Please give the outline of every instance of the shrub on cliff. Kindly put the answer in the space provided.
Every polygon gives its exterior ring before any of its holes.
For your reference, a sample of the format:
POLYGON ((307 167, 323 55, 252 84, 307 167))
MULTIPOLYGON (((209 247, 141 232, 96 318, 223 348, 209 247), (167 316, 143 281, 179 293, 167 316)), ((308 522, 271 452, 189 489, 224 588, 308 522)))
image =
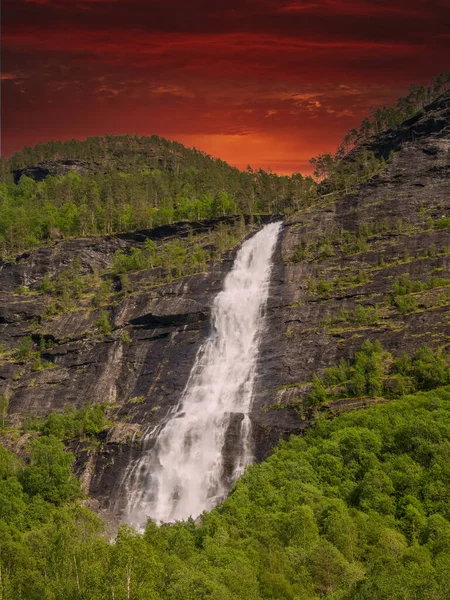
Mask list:
POLYGON ((430 390, 450 383, 450 365, 441 348, 433 349, 426 345, 419 349, 410 357, 406 352, 394 360, 391 354, 383 349, 379 342, 372 343, 367 339, 362 345, 360 350, 349 362, 341 361, 339 367, 330 367, 324 370, 321 375, 313 374, 312 388, 305 400, 305 405, 314 406, 328 401, 346 397, 379 396, 385 396, 389 398, 397 398, 407 393, 423 390, 430 390))

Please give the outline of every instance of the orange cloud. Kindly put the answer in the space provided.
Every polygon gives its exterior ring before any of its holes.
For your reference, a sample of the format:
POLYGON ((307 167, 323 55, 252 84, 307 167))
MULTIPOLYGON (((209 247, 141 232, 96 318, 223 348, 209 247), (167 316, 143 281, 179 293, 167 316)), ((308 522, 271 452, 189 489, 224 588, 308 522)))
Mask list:
POLYGON ((201 0, 69 0, 3 0, 3 12, 2 145, 6 154, 42 140, 120 133, 157 134, 194 145, 239 166, 268 167, 280 172, 308 169, 308 158, 319 152, 332 151, 346 131, 357 124, 371 106, 389 101, 414 81, 423 82, 446 65, 450 40, 446 24, 450 18, 450 5, 437 1, 406 0, 367 2, 352 0, 217 0, 209 4, 201 0))

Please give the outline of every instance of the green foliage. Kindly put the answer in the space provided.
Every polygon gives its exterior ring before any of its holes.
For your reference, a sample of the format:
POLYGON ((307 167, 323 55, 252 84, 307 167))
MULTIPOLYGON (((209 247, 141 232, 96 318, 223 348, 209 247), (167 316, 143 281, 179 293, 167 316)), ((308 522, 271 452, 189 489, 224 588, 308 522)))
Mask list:
MULTIPOLYGON (((74 309, 76 305, 74 301, 80 298, 89 291, 92 286, 96 283, 96 276, 88 275, 83 275, 80 261, 77 257, 67 268, 61 271, 55 279, 50 279, 47 273, 42 279, 39 286, 39 291, 54 296, 55 300, 47 305, 45 312, 46 316, 52 316, 62 312, 67 312, 74 309)), ((110 294, 110 285, 105 283, 108 287, 108 291, 110 294)))
POLYGON ((7 416, 9 405, 9 398, 8 394, 0 394, 0 428, 4 428, 7 424, 7 416))
POLYGON ((129 399, 127 402, 129 404, 135 405, 136 404, 141 404, 145 402, 145 397, 143 396, 137 396, 129 399))
POLYGON ((82 408, 77 410, 68 408, 62 413, 51 412, 43 422, 38 424, 38 428, 45 436, 53 436, 61 440, 76 439, 83 439, 94 436, 104 430, 108 423, 106 419, 104 406, 97 404, 87 404, 82 408))
POLYGON ((23 175, 16 186, 8 175, 0 182, 0 257, 13 256, 23 250, 41 245, 62 237, 94 235, 107 235, 117 232, 151 228, 183 220, 197 220, 242 213, 278 213, 289 212, 309 204, 316 195, 316 184, 310 176, 304 177, 298 173, 288 177, 260 170, 241 171, 204 153, 158 137, 106 136, 102 138, 89 138, 85 141, 52 142, 21 150, 9 159, 3 159, 1 172, 5 174, 11 170, 65 159, 82 161, 81 173, 70 172, 62 177, 51 176, 38 183, 23 175))
POLYGON ((129 332, 126 330, 122 333, 121 338, 122 343, 131 343, 132 341, 132 339, 129 332))
POLYGON ((292 262, 311 261, 316 261, 330 258, 339 252, 346 256, 368 251, 369 247, 368 241, 370 237, 382 232, 386 232, 392 229, 385 221, 373 222, 362 224, 356 232, 352 232, 345 230, 340 231, 336 230, 318 238, 316 242, 309 242, 306 240, 301 240, 295 248, 292 257, 292 262))
POLYGON ((402 314, 407 314, 415 311, 419 309, 419 304, 418 300, 414 297, 410 296, 401 296, 397 297, 393 297, 392 303, 398 310, 402 314))
POLYGON ((372 326, 378 324, 380 319, 379 316, 379 310, 378 306, 367 306, 359 305, 356 309, 351 310, 345 309, 341 309, 338 314, 325 320, 323 324, 326 325, 332 325, 340 323, 354 323, 368 325, 372 326))
POLYGON ((231 249, 244 239, 248 232, 245 225, 222 225, 210 234, 205 236, 196 236, 171 240, 158 245, 148 238, 142 248, 135 248, 128 254, 121 250, 117 251, 113 258, 112 271, 115 275, 126 276, 128 272, 151 268, 159 269, 154 276, 159 282, 192 274, 205 270, 210 260, 219 258, 222 253, 231 249))
POLYGON ((100 317, 96 322, 95 324, 99 330, 103 335, 110 335, 112 330, 111 324, 108 311, 104 310, 103 310, 100 317))
POLYGON ((425 390, 430 390, 450 383, 450 370, 448 362, 443 354, 442 349, 433 349, 428 346, 424 346, 416 351, 411 358, 405 353, 398 359, 394 363, 394 372, 413 379, 414 380, 416 389, 425 390))
MULTIPOLYGON (((450 279, 436 276, 432 276, 428 281, 412 280, 409 273, 405 273, 398 279, 394 283, 390 295, 391 304, 397 308, 400 313, 405 314, 419 310, 420 304, 417 298, 411 294, 417 293, 437 288, 450 286, 450 279)), ((439 305, 447 301, 446 295, 442 300, 438 298, 433 301, 439 305)))
POLYGON ((315 373, 313 376, 313 384, 312 389, 308 397, 308 405, 315 406, 321 404, 325 402, 330 398, 330 394, 324 381, 319 378, 315 373))
POLYGON ((130 254, 126 255, 122 250, 117 251, 114 256, 112 269, 115 274, 121 274, 129 271, 145 269, 149 264, 142 250, 138 248, 133 248, 130 254))
POLYGON ((53 363, 42 361, 40 352, 46 348, 51 346, 52 342, 46 343, 42 335, 40 339, 39 349, 35 350, 36 345, 33 341, 32 336, 26 336, 20 341, 19 345, 14 354, 16 359, 30 364, 33 371, 39 371, 48 368, 52 368, 54 367, 53 363))
MULTIPOLYGON (((0 589, 4 600, 52 598, 56 600, 81 599, 191 600, 201 598, 232 600, 337 600, 391 600, 415 598, 448 599, 450 562, 450 527, 448 454, 450 446, 450 390, 442 388, 367 409, 344 414, 332 420, 322 419, 306 434, 282 443, 268 460, 249 469, 222 504, 199 519, 159 527, 149 521, 143 534, 123 525, 112 545, 103 537, 99 520, 73 501, 78 492, 70 487, 67 466, 72 459, 56 438, 44 436, 33 441, 31 465, 23 467, 18 459, 0 447, 0 589), (34 476, 25 473, 34 468, 34 476)), ((365 347, 363 363, 381 351, 374 345, 365 347)))
POLYGON ((450 228, 450 218, 448 217, 444 217, 434 222, 434 227, 437 229, 446 229, 450 228))
POLYGON ((410 294, 440 287, 445 287, 450 286, 450 279, 434 276, 431 277, 428 281, 412 280, 409 273, 405 273, 398 279, 394 283, 391 292, 394 296, 410 294))
POLYGON ((352 157, 352 160, 343 161, 340 155, 323 154, 311 159, 310 162, 314 170, 314 174, 320 181, 325 180, 321 186, 321 191, 328 193, 339 191, 344 191, 348 193, 355 189, 362 183, 366 182, 385 167, 385 163, 384 159, 378 159, 374 154, 363 147, 359 152, 352 157))
POLYGON ((34 346, 33 341, 31 336, 25 336, 21 341, 17 349, 16 355, 19 360, 28 360, 32 354, 34 346))
POLYGON ((292 260, 294 262, 301 262, 308 259, 309 258, 308 247, 307 243, 302 240, 301 240, 295 248, 293 253, 292 260))
POLYGON ((342 242, 341 247, 344 255, 351 255, 363 252, 367 252, 369 247, 367 241, 368 236, 364 236, 360 234, 353 235, 348 232, 345 232, 342 242))
POLYGON ((54 285, 50 278, 48 274, 45 274, 42 279, 40 285, 40 290, 45 293, 50 293, 54 291, 54 285))
POLYGON ((16 288, 15 293, 21 295, 25 295, 29 293, 29 289, 26 286, 20 285, 16 288))
POLYGON ((95 307, 99 307, 103 306, 109 302, 111 297, 112 290, 111 286, 111 282, 107 279, 101 279, 98 284, 94 297, 93 302, 95 307))
POLYGON ((331 282, 330 282, 326 280, 320 280, 317 284, 316 289, 316 293, 320 296, 326 296, 331 292, 333 287, 331 282))
POLYGON ((31 462, 23 468, 19 478, 25 492, 31 496, 39 495, 42 499, 57 505, 77 498, 80 494, 78 481, 72 473, 71 468, 74 459, 72 455, 66 451, 62 442, 53 435, 35 438, 31 443, 31 462))
POLYGON ((341 361, 339 366, 325 369, 320 377, 316 373, 313 377, 311 390, 305 400, 305 405, 314 406, 332 400, 349 397, 374 396, 384 396, 390 398, 398 398, 405 394, 421 390, 430 390, 450 383, 450 367, 441 349, 432 349, 428 346, 421 347, 411 356, 405 353, 398 358, 394 360, 389 352, 384 350, 378 341, 374 343, 366 340, 350 362, 341 361))
POLYGON ((320 274, 318 279, 310 281, 308 288, 311 294, 321 296, 328 296, 334 291, 338 291, 346 288, 364 284, 369 281, 369 275, 367 270, 362 269, 357 272, 345 272, 341 275, 336 276, 329 280, 321 277, 328 275, 326 273, 320 274))

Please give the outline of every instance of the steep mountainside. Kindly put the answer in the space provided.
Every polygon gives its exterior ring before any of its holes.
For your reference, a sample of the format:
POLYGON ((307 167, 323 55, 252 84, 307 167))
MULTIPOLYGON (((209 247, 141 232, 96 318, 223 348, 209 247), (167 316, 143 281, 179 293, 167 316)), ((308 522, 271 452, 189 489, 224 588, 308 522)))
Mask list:
MULTIPOLYGON (((2 347, 0 358, 0 392, 9 398, 9 422, 17 424, 68 406, 80 407, 87 402, 105 403, 112 425, 98 436, 97 445, 81 443, 72 446, 78 457, 78 471, 90 493, 107 506, 131 453, 139 451, 139 436, 145 428, 156 426, 177 401, 185 384, 198 347, 207 334, 209 310, 232 260, 234 247, 260 225, 239 226, 239 219, 226 218, 200 223, 187 223, 134 233, 60 241, 20 256, 16 263, 6 262, 0 265, 0 332, 2 347), (92 281, 93 272, 111 268, 118 250, 143 249, 146 238, 156 241, 161 252, 165 244, 184 236, 190 253, 198 240, 203 249, 216 245, 224 226, 235 223, 233 237, 191 275, 181 272, 166 279, 160 267, 109 273, 92 281), (75 302, 62 300, 75 289, 73 282, 57 298, 46 290, 46 273, 53 280, 76 264, 77 277, 84 280, 84 289, 75 302), (104 279, 114 287, 98 299, 104 279)), ((386 159, 394 151, 384 170, 354 193, 328 194, 286 220, 276 253, 268 311, 267 331, 262 342, 253 418, 257 459, 265 457, 279 438, 304 429, 314 410, 300 406, 315 373, 353 355, 365 339, 378 340, 396 356, 426 344, 448 346, 450 289, 445 280, 450 278, 450 102, 449 93, 395 131, 380 136, 368 148, 386 159), (429 282, 435 276, 435 284, 405 294, 399 299, 393 291, 396 280, 409 273, 411 281, 429 282)), ((333 403, 328 407, 335 412, 380 400, 367 398, 333 403)), ((26 440, 18 431, 9 433, 5 443, 19 451, 26 440)))
MULTIPOLYGON (((383 171, 353 194, 329 194, 286 221, 277 261, 270 311, 270 326, 261 355, 261 373, 260 390, 255 405, 255 421, 262 424, 261 437, 270 439, 271 428, 296 431, 304 427, 308 417, 308 411, 297 410, 309 387, 313 374, 354 355, 365 339, 378 340, 395 355, 411 351, 425 344, 449 347, 450 263, 450 95, 448 93, 401 126, 378 137, 367 147, 381 157, 391 157, 383 171), (433 288, 401 296, 407 301, 396 306, 392 296, 395 281, 408 276, 411 281, 429 282, 434 278, 433 288)), ((349 400, 330 409, 340 410, 368 402, 349 400)), ((259 456, 264 457, 270 445, 259 443, 259 456)))

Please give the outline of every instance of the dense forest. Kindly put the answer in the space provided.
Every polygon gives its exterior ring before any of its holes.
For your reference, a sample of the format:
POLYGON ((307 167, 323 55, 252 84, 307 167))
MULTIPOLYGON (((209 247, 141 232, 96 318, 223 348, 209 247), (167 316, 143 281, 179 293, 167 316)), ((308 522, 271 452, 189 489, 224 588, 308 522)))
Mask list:
POLYGON ((447 386, 337 417, 331 421, 321 418, 305 438, 295 437, 281 445, 265 463, 252 467, 237 484, 227 500, 197 523, 191 521, 158 527, 150 521, 142 534, 123 526, 113 544, 107 542, 101 521, 80 502, 80 486, 71 472, 72 457, 61 440, 81 435, 90 440, 105 424, 100 407, 50 417, 38 426, 40 436, 31 430, 30 461, 26 463, 6 450, 0 452, 0 597, 4 600, 163 600, 231 600, 284 599, 288 600, 339 599, 396 600, 400 598, 446 600, 450 593, 450 466, 450 391, 447 386))
POLYGON ((182 220, 197 220, 233 214, 278 213, 295 210, 315 196, 315 181, 311 178, 296 174, 286 177, 260 170, 241 171, 200 151, 187 149, 180 144, 154 136, 146 138, 135 136, 106 136, 83 141, 54 142, 26 148, 1 165, 3 176, 0 181, 0 255, 6 257, 61 237, 106 234, 154 227, 182 220), (48 161, 52 161, 57 174, 48 176, 42 181, 36 181, 24 172, 15 185, 12 173, 26 166, 49 165, 48 161), (65 162, 70 159, 71 167, 65 169, 65 162))

